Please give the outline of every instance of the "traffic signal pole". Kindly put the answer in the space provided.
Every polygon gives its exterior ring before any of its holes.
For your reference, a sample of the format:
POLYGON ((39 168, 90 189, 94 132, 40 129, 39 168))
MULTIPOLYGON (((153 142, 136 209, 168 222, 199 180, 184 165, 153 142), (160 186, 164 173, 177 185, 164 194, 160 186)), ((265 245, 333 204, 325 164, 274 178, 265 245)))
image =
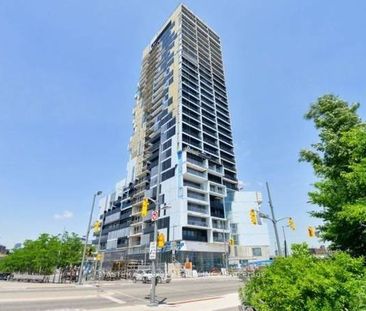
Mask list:
POLYGON ((79 272, 78 280, 78 284, 80 285, 82 284, 83 272, 83 266, 85 261, 86 251, 90 230, 92 219, 95 203, 96 197, 103 193, 101 192, 103 191, 98 191, 93 195, 93 199, 92 204, 90 215, 87 229, 86 234, 83 252, 82 259, 79 272))
MULTIPOLYGON (((161 131, 160 139, 158 157, 157 187, 156 196, 155 207, 157 211, 159 216, 160 216, 160 190, 161 176, 160 178, 161 170, 161 158, 162 146, 163 134, 161 131)), ((155 258, 152 261, 152 268, 151 289, 150 302, 150 306, 157 306, 158 304, 156 298, 156 260, 157 256, 155 254, 155 258)), ((157 243, 158 226, 157 224, 158 220, 157 220, 155 221, 154 222, 154 231, 153 238, 155 243, 157 243)))
MULTIPOLYGON (((101 239, 103 223, 103 221, 102 219, 100 226, 100 228, 98 236, 98 242, 96 252, 97 252, 97 256, 99 256, 99 254, 101 246, 101 239)), ((100 269, 100 262, 98 266, 98 260, 95 260, 94 264, 93 279, 96 280, 97 272, 99 272, 98 275, 98 279, 99 281, 100 269)), ((108 197, 106 194, 105 206, 104 207, 104 211, 108 210, 107 209, 108 197)))
POLYGON ((278 231, 277 226, 277 222, 275 217, 274 210, 273 206, 270 192, 268 182, 266 182, 266 186, 268 194, 269 203, 271 211, 272 219, 272 223, 273 223, 276 240, 277 246, 278 256, 282 256, 281 248, 278 231))
POLYGON ((284 239, 284 249, 285 257, 286 257, 288 256, 287 243, 285 231, 285 226, 282 226, 283 233, 284 239))

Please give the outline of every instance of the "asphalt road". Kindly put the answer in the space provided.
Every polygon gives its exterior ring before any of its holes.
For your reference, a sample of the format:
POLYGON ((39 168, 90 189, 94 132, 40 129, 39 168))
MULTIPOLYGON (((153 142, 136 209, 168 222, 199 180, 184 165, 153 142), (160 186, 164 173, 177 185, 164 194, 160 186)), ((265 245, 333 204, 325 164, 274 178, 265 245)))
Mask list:
MULTIPOLYGON (((27 285, 10 282, 0 284, 0 311, 35 311, 48 310, 59 311, 63 310, 74 311, 104 309, 120 307, 122 311, 124 307, 147 304, 149 299, 146 299, 150 289, 150 284, 134 283, 127 281, 120 281, 116 282, 104 282, 99 284, 89 284, 80 286, 76 285, 59 285, 37 284, 36 286, 31 284, 27 285)), ((166 305, 175 306, 193 301, 208 301, 226 294, 237 292, 241 284, 236 278, 206 278, 202 279, 196 279, 174 280, 168 284, 159 284, 157 287, 157 295, 166 305)))

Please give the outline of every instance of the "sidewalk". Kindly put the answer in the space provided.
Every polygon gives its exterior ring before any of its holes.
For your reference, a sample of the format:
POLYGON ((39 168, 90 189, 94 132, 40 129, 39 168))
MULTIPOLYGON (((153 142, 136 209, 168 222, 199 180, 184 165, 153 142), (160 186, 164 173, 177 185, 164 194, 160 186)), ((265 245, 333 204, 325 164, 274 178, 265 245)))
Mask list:
MULTIPOLYGON (((63 288, 86 287, 104 287, 113 286, 117 284, 120 285, 127 285, 132 283, 132 281, 123 279, 122 280, 108 281, 87 281, 80 285, 76 283, 36 283, 28 282, 6 281, 0 281, 0 290, 3 289, 9 290, 10 289, 14 290, 15 289, 45 288, 63 288)), ((208 279, 222 281, 235 278, 236 277, 219 275, 217 276, 208 276, 192 278, 173 278, 171 282, 187 282, 195 280, 195 281, 206 280, 208 279)))
POLYGON ((191 301, 192 302, 182 301, 181 303, 177 302, 171 305, 169 304, 163 304, 156 307, 150 307, 146 305, 125 306, 125 307, 122 306, 111 308, 96 309, 92 311, 141 311, 149 311, 153 310, 170 311, 174 310, 177 311, 208 311, 233 310, 239 310, 238 307, 240 304, 239 298, 237 293, 233 293, 225 295, 218 297, 205 299, 204 297, 199 300, 191 301))

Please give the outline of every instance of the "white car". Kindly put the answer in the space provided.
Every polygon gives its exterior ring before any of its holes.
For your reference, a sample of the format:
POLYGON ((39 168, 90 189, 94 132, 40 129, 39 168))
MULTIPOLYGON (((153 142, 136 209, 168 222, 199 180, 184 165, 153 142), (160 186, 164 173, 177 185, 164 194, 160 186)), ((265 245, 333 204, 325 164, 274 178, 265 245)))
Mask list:
MULTIPOLYGON (((152 271, 150 270, 137 270, 133 275, 132 280, 133 278, 133 282, 141 281, 144 283, 150 283, 152 279, 152 271)), ((156 272, 156 283, 170 283, 171 279, 171 277, 170 275, 166 275, 163 271, 159 270, 157 271, 156 272)))
POLYGON ((138 281, 143 281, 143 280, 147 275, 151 274, 151 270, 146 270, 140 269, 136 271, 133 274, 132 279, 135 284, 138 281))

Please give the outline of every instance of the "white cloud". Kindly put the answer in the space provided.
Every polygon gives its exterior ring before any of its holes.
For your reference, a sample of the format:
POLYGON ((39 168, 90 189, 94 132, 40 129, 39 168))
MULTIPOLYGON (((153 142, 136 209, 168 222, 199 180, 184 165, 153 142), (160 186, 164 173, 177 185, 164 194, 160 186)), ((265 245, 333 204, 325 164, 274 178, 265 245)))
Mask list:
POLYGON ((59 220, 69 219, 73 217, 74 215, 71 211, 65 210, 63 213, 59 214, 54 214, 53 217, 54 219, 59 220))

